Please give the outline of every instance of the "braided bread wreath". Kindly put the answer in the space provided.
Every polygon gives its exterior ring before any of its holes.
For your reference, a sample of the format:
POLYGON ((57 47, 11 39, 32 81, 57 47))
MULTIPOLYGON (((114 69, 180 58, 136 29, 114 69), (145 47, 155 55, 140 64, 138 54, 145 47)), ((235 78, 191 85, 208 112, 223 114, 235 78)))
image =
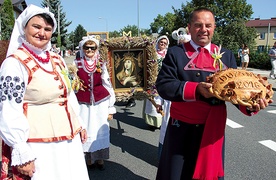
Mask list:
POLYGON ((230 69, 219 71, 207 77, 206 81, 212 84, 212 87, 208 90, 215 95, 218 99, 231 102, 231 103, 245 106, 250 107, 257 104, 258 99, 263 98, 268 99, 266 100, 272 99, 274 92, 272 89, 272 84, 268 84, 267 77, 262 77, 261 75, 257 75, 253 73, 246 70, 236 69, 228 68, 230 69))

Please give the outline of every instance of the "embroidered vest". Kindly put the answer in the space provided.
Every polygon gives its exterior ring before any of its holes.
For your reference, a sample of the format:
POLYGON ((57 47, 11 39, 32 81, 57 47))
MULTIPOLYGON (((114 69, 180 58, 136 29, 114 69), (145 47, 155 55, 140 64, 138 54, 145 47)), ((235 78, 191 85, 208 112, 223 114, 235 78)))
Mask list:
MULTIPOLYGON (((98 104, 103 101, 110 97, 110 95, 107 89, 103 86, 102 82, 101 73, 96 71, 92 72, 87 72, 84 68, 83 62, 79 59, 78 60, 77 58, 76 63, 78 67, 78 71, 77 73, 80 79, 83 80, 83 83, 85 87, 84 90, 86 91, 79 90, 76 94, 77 98, 80 104, 81 103, 89 104, 91 105, 93 100, 94 105, 95 104, 98 104)), ((100 64, 102 68, 102 61, 100 64)))
POLYGON ((68 96, 70 92, 70 86, 68 86, 67 75, 62 74, 62 70, 64 70, 65 66, 61 59, 54 53, 50 52, 50 61, 53 67, 53 71, 47 71, 40 66, 25 49, 19 48, 12 56, 20 61, 27 69, 29 77, 24 98, 23 107, 23 111, 30 125, 30 132, 28 142, 49 142, 66 140, 71 139, 81 130, 81 127, 76 114, 71 106, 68 102, 68 96))

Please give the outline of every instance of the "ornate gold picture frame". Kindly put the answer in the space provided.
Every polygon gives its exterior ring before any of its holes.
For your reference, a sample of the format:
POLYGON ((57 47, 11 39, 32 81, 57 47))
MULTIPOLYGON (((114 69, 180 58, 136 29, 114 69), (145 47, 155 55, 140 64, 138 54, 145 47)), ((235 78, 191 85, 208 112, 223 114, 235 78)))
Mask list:
POLYGON ((155 82, 158 74, 158 70, 157 57, 155 47, 155 39, 146 36, 144 37, 127 37, 123 36, 118 38, 111 38, 107 40, 101 41, 100 50, 101 57, 103 61, 107 61, 108 68, 112 84, 115 91, 116 101, 126 101, 132 97, 139 100, 147 98, 148 94, 146 93, 155 86, 155 82))

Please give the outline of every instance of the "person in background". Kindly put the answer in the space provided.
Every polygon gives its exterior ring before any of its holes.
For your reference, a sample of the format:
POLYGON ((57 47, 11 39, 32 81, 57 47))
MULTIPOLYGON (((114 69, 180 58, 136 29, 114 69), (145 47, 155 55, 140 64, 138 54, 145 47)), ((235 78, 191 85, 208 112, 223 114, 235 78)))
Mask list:
POLYGON ((242 67, 242 55, 243 57, 242 51, 244 47, 244 44, 242 44, 242 45, 238 51, 238 57, 240 60, 240 67, 242 67))
MULTIPOLYGON (((224 141, 225 127, 227 115, 225 102, 218 99, 208 90, 213 84, 206 83, 206 77, 219 70, 230 68, 237 68, 234 54, 229 50, 223 48, 221 49, 216 45, 211 43, 215 28, 215 17, 213 12, 207 8, 197 8, 190 14, 188 27, 191 35, 191 41, 187 43, 169 48, 156 81, 156 85, 159 95, 164 99, 171 100, 170 117, 167 128, 156 178, 158 180, 179 179, 183 180, 192 179, 223 179, 224 175, 224 141), (211 55, 216 51, 223 54, 221 60, 221 64, 214 64, 214 60, 211 55)), ((264 99, 260 99, 255 107, 247 108, 243 106, 237 106, 245 115, 251 115, 266 107, 271 101, 268 102, 264 99)))
POLYGON ((269 50, 269 54, 271 62, 272 68, 270 74, 270 78, 274 80, 276 78, 275 74, 276 76, 276 68, 275 70, 276 66, 276 43, 275 41, 273 47, 269 50))
POLYGON ((53 44, 51 50, 53 52, 58 53, 58 51, 56 45, 57 44, 53 44))
POLYGON ((82 37, 84 38, 80 43, 80 59, 75 59, 75 63, 78 69, 77 74, 83 83, 83 90, 78 90, 76 94, 80 107, 80 113, 83 120, 87 128, 87 135, 88 137, 86 143, 83 144, 83 151, 84 151, 88 168, 92 168, 96 166, 101 170, 105 170, 104 164, 104 160, 109 158, 110 135, 109 120, 113 119, 113 114, 115 114, 116 110, 114 106, 115 100, 115 95, 110 79, 107 69, 105 61, 100 59, 99 48, 99 41, 93 36, 82 37))
MULTIPOLYGON (((165 135, 170 115, 170 108, 171 102, 167 100, 162 99, 162 101, 161 103, 163 107, 164 115, 162 118, 162 121, 160 129, 159 143, 158 150, 158 156, 160 160, 163 144, 165 135)), ((178 39, 178 44, 186 43, 190 41, 191 39, 191 37, 189 33, 188 33, 178 39)), ((188 32, 188 31, 189 30, 185 31, 188 32)))
POLYGON ((249 62, 249 53, 250 53, 249 49, 247 45, 244 45, 243 49, 242 50, 242 57, 241 55, 242 59, 242 69, 246 70, 248 66, 249 62))
MULTIPOLYGON (((148 123, 149 128, 153 131, 157 128, 160 128, 162 121, 162 115, 158 112, 157 112, 156 108, 152 103, 151 101, 147 99, 145 102, 144 111, 144 118, 147 125, 148 123)), ((167 36, 165 35, 163 35, 158 38, 156 42, 157 64, 158 62, 158 73, 161 68, 162 64, 162 62, 166 54, 169 43, 169 40, 167 36)), ((156 91, 155 87, 153 88, 152 88, 150 93, 153 95, 153 101, 156 101, 154 102, 160 106, 158 108, 162 109, 162 107, 161 102, 163 101, 156 91)))
POLYGON ((185 28, 186 32, 184 33, 179 35, 178 37, 177 44, 180 44, 188 42, 191 40, 191 36, 187 27, 185 28))
POLYGON ((80 179, 85 180, 89 180, 82 149, 82 144, 87 140, 86 131, 79 114, 79 109, 77 99, 71 87, 69 79, 66 73, 67 69, 64 59, 56 53, 50 51, 51 47, 51 38, 57 26, 54 14, 50 12, 48 8, 41 8, 30 4, 20 15, 16 20, 11 37, 7 57, 2 64, 0 72, 0 90, 1 95, 0 114, 0 135, 4 142, 2 149, 2 164, 1 179, 27 179, 38 180, 49 179, 62 180, 66 179, 71 180, 80 179), (12 168, 12 172, 8 172, 10 164, 12 168))

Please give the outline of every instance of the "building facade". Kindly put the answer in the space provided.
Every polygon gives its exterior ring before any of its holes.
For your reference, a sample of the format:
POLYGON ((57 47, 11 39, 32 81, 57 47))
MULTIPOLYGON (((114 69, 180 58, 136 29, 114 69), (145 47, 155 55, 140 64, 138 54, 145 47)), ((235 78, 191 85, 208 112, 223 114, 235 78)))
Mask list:
POLYGON ((264 19, 256 18, 253 20, 248 21, 246 24, 247 27, 252 27, 256 29, 258 34, 257 38, 255 39, 256 45, 258 47, 256 47, 259 52, 265 51, 269 49, 273 46, 273 45, 276 40, 276 17, 274 17, 270 19, 264 19))

